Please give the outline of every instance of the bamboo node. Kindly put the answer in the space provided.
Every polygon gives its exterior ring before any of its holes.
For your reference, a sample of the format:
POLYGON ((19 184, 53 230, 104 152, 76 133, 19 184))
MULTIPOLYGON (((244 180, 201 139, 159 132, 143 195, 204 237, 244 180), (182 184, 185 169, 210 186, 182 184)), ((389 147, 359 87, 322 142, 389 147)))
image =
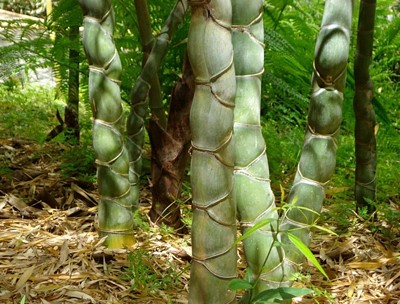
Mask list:
POLYGON ((126 235, 134 235, 137 233, 132 230, 123 230, 119 231, 113 230, 108 230, 99 228, 99 231, 103 233, 109 234, 126 235))
MULTIPOLYGON (((247 222, 241 221, 240 224, 243 227, 248 227, 250 228, 257 224, 257 222, 261 221, 264 217, 265 215, 270 214, 271 214, 272 209, 276 208, 274 203, 272 203, 267 209, 262 212, 252 221, 251 222, 247 222)), ((272 197, 271 201, 274 202, 275 201, 275 197, 272 192, 272 197)), ((271 232, 272 234, 272 231, 271 232)))
POLYGON ((102 74, 109 80, 119 85, 121 84, 121 80, 112 78, 106 75, 106 69, 104 67, 100 67, 92 65, 89 66, 89 71, 94 73, 98 73, 102 74))
POLYGON ((95 118, 94 122, 105 126, 111 128, 111 127, 115 127, 121 120, 124 116, 124 112, 122 110, 121 113, 119 117, 115 120, 111 122, 105 121, 101 119, 97 118, 95 118))
POLYGON ((102 198, 100 199, 105 200, 111 202, 123 208, 132 208, 133 206, 131 204, 125 205, 115 200, 119 200, 122 199, 130 194, 131 188, 132 187, 128 187, 126 192, 117 197, 109 197, 102 195, 102 198))
MULTIPOLYGON (((192 198, 192 204, 194 208, 207 212, 207 209, 211 208, 217 205, 226 199, 231 195, 233 189, 233 185, 232 184, 229 190, 228 188, 228 191, 224 193, 219 197, 210 202, 209 201, 207 205, 201 205, 197 203, 195 199, 192 198)), ((226 224, 225 226, 227 226, 226 224)))
POLYGON ((335 88, 336 82, 343 77, 346 72, 346 66, 344 67, 336 77, 334 77, 331 75, 326 75, 326 77, 323 77, 319 72, 315 64, 315 59, 313 62, 313 67, 314 73, 317 77, 325 86, 324 88, 328 88, 330 87, 335 88))
POLYGON ((301 179, 302 180, 297 183, 305 182, 309 184, 318 186, 322 188, 322 189, 326 189, 325 188, 330 181, 331 180, 329 180, 325 182, 321 182, 314 180, 308 178, 304 176, 301 172, 300 167, 300 163, 297 168, 297 173, 300 175, 301 179))
POLYGON ((311 138, 322 138, 331 139, 333 140, 336 147, 338 146, 337 143, 336 139, 340 130, 340 124, 337 128, 333 133, 327 134, 321 134, 315 131, 315 130, 309 123, 308 125, 308 129, 311 134, 311 138))
POLYGON ((219 274, 212 270, 210 268, 204 260, 201 260, 192 256, 193 262, 195 262, 201 265, 205 268, 206 268, 208 272, 209 272, 214 276, 220 279, 225 280, 231 280, 237 278, 237 275, 223 275, 219 274))
POLYGON ((356 184, 364 188, 371 189, 367 186, 374 185, 375 185, 376 181, 376 176, 374 176, 374 178, 370 181, 365 183, 360 181, 356 181, 356 184))

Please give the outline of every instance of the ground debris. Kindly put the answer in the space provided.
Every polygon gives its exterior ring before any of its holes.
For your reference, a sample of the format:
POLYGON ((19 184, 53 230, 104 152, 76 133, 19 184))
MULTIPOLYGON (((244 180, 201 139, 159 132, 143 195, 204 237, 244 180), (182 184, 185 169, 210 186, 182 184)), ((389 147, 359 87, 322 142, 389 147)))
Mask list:
MULTIPOLYGON (((0 303, 19 303, 24 298, 26 303, 159 303, 187 303, 188 258, 183 251, 180 243, 188 242, 189 235, 185 240, 172 235, 167 237, 169 242, 163 241, 164 237, 154 226, 137 233, 137 243, 134 248, 121 250, 111 250, 102 246, 104 239, 99 239, 96 229, 96 218, 98 197, 95 186, 61 175, 60 161, 56 156, 60 146, 48 144, 40 145, 30 142, 1 139, 0 144, 1 151, 8 151, 6 163, 9 164, 10 174, 0 179, 0 303), (132 288, 132 282, 124 278, 125 269, 129 267, 128 255, 140 246, 152 253, 153 265, 161 270, 173 261, 182 273, 182 279, 172 290, 161 290, 152 294, 144 293, 132 288), (31 157, 35 153, 43 157, 31 157)), ((145 221, 148 205, 139 208, 145 221)))
MULTIPOLYGON (((59 144, 46 143, 42 146, 29 141, 0 139, 0 162, 9 166, 9 173, 0 177, 0 303, 11 304, 20 303, 23 297, 28 304, 72 303, 187 303, 191 248, 189 235, 178 236, 149 223, 147 214, 152 195, 148 189, 142 189, 140 215, 146 225, 137 232, 137 244, 129 250, 111 250, 104 247, 96 231, 96 220, 98 196, 95 185, 62 175, 60 168, 60 149, 67 149, 59 144), (140 252, 149 253, 141 255, 143 265, 152 271, 152 275, 160 277, 167 275, 171 268, 179 275, 168 289, 131 288, 135 280, 126 276, 132 254, 137 257, 140 252)), ((315 298, 294 299, 294 303, 335 303, 348 304, 371 303, 400 303, 400 238, 384 239, 382 235, 371 231, 362 222, 352 227, 346 234, 330 235, 315 230, 311 248, 331 280, 327 280, 313 266, 306 264, 303 268, 304 277, 296 282, 295 286, 312 288, 320 294, 315 298)), ((244 275, 245 265, 243 250, 238 250, 240 275, 244 275)), ((331 230, 335 228, 326 226, 331 230)))

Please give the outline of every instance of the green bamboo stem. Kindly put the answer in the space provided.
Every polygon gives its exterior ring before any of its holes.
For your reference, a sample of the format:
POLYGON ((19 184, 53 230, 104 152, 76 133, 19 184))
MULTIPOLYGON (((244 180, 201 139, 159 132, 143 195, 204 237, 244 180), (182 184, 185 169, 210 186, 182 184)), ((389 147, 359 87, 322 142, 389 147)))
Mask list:
POLYGON ((260 120, 261 86, 261 80, 264 67, 264 31, 262 14, 263 10, 263 0, 248 1, 244 0, 232 0, 232 8, 233 12, 232 23, 233 33, 232 38, 234 50, 234 62, 236 74, 236 88, 234 133, 235 149, 234 191, 241 228, 244 233, 259 222, 268 218, 272 219, 271 224, 266 225, 252 233, 249 237, 244 240, 244 250, 247 263, 257 282, 253 293, 256 294, 270 286, 264 282, 267 278, 261 275, 270 271, 279 263, 283 253, 281 247, 273 247, 272 227, 276 227, 278 215, 275 209, 274 197, 270 185, 269 170, 265 142, 261 131, 260 120))
MULTIPOLYGON (((138 26, 141 42, 143 54, 143 58, 142 65, 144 66, 148 58, 155 41, 152 34, 150 17, 148 9, 147 0, 135 0, 136 16, 137 16, 138 26)), ((150 80, 149 103, 151 113, 161 126, 164 128, 166 127, 167 121, 162 99, 161 89, 157 71, 150 80)))
POLYGON ((374 201, 376 194, 376 142, 374 128, 376 123, 374 110, 372 105, 373 93, 373 83, 369 74, 369 67, 372 60, 372 55, 374 28, 376 5, 376 0, 362 0, 360 3, 357 37, 357 43, 354 67, 355 81, 355 94, 353 104, 356 119, 355 128, 355 144, 356 166, 356 172, 355 195, 358 209, 367 206, 370 212, 374 209, 366 200, 366 198, 374 201))
POLYGON ((317 38, 314 61, 314 70, 312 82, 312 90, 306 134, 296 176, 288 198, 288 203, 293 206, 283 219, 280 227, 282 240, 285 250, 285 256, 282 262, 284 271, 271 274, 270 278, 278 282, 289 284, 289 278, 292 273, 289 268, 294 268, 305 259, 302 253, 288 240, 286 232, 290 232, 302 240, 305 244, 309 245, 310 235, 308 225, 313 224, 318 218, 325 195, 325 188, 335 170, 337 142, 342 116, 342 107, 351 32, 353 4, 351 0, 326 0, 321 29, 317 38), (308 208, 309 210, 301 209, 301 207, 308 208))
POLYGON ((129 167, 129 161, 127 152, 124 146, 124 141, 121 132, 123 121, 123 113, 120 96, 120 77, 122 68, 118 53, 113 42, 114 16, 111 0, 79 0, 84 14, 84 21, 83 44, 89 63, 89 98, 91 103, 93 115, 93 143, 96 156, 98 185, 100 194, 99 211, 98 210, 100 237, 107 236, 105 243, 107 247, 118 248, 130 246, 134 243, 133 225, 134 227, 133 210, 136 206, 131 203, 137 201, 137 195, 131 189, 128 177, 129 167))
MULTIPOLYGON (((148 58, 143 68, 141 73, 132 89, 131 96, 131 110, 127 120, 127 140, 126 144, 128 151, 130 163, 129 176, 132 187, 138 192, 142 161, 142 152, 144 140, 144 118, 147 111, 148 103, 148 96, 151 86, 151 82, 165 56, 173 34, 183 19, 188 6, 187 0, 178 0, 175 6, 171 12, 164 26, 156 40, 148 58)), ((135 204, 139 203, 136 200, 135 204)))
POLYGON ((193 259, 189 287, 189 303, 231 303, 235 297, 235 293, 228 290, 229 281, 236 277, 236 249, 232 245, 235 239, 236 229, 236 209, 232 195, 234 158, 232 137, 233 133, 233 114, 235 91, 236 90, 231 39, 231 0, 212 0, 210 1, 191 1, 192 11, 188 42, 188 52, 195 79, 195 93, 190 116, 192 135, 192 151, 191 174, 193 206, 192 239, 192 251, 193 259))

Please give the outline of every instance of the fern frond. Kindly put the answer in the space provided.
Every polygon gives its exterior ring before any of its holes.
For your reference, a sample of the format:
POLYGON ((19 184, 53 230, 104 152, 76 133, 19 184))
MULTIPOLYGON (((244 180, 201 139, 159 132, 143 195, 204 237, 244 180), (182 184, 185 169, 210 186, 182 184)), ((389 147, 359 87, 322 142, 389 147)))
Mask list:
MULTIPOLYGON (((288 98, 293 98, 296 102, 296 106, 292 108, 297 111, 301 107, 307 106, 308 102, 308 98, 302 94, 297 90, 289 83, 283 79, 276 76, 268 71, 264 73, 264 81, 270 84, 274 87, 274 92, 283 100, 287 101, 288 98)), ((290 107, 289 103, 286 104, 290 107)))

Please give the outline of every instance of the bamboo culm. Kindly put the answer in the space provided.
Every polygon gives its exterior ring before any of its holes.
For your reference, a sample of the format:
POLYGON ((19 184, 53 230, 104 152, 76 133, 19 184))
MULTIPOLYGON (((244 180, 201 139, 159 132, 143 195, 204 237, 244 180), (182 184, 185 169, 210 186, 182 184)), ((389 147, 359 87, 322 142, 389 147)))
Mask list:
POLYGON ((375 15, 376 9, 376 0, 361 0, 360 5, 358 24, 356 53, 354 66, 355 88, 355 95, 353 101, 353 105, 355 116, 355 140, 356 172, 355 195, 358 209, 367 207, 369 212, 373 211, 374 207, 365 200, 367 199, 374 201, 376 196, 376 164, 377 163, 375 129, 376 121, 372 101, 374 92, 373 83, 369 74, 369 69, 372 59, 373 40, 375 15))
POLYGON ((114 14, 111 0, 79 0, 84 16, 84 23, 83 42, 84 48, 89 64, 89 98, 91 103, 93 116, 93 144, 96 156, 98 186, 100 196, 99 209, 98 213, 100 236, 107 236, 105 243, 108 247, 116 248, 129 247, 134 243, 134 228, 133 210, 137 207, 131 203, 138 201, 137 194, 131 188, 128 175, 129 169, 129 160, 122 133, 124 121, 120 95, 120 79, 122 67, 113 39, 114 21, 114 14))
POLYGON ((188 41, 188 52, 195 79, 195 92, 190 117, 192 136, 191 182, 192 186, 193 217, 192 228, 192 252, 193 258, 189 286, 189 303, 232 303, 235 298, 235 292, 228 290, 228 283, 237 276, 236 269, 236 249, 234 245, 236 230, 236 209, 232 195, 233 187, 234 149, 232 138, 233 132, 234 99, 236 88, 233 58, 231 27, 231 0, 212 0, 210 1, 190 1, 192 10, 188 41))
POLYGON ((291 233, 308 245, 310 238, 309 226, 315 223, 321 210, 325 194, 325 188, 333 175, 336 164, 336 157, 337 143, 342 117, 343 92, 345 87, 346 69, 350 44, 353 4, 352 0, 326 0, 321 29, 318 36, 315 49, 314 68, 311 97, 304 143, 294 183, 288 197, 289 210, 285 215, 280 226, 281 236, 285 251, 285 256, 282 262, 284 272, 275 274, 271 277, 278 282, 285 282, 290 285, 289 276, 293 273, 292 269, 304 260, 304 256, 288 239, 287 232, 291 233))
POLYGON ((253 275, 253 279, 256 283, 253 292, 253 296, 261 291, 269 288, 268 273, 280 262, 280 258, 283 254, 281 247, 273 246, 278 216, 270 184, 269 171, 265 142, 262 134, 260 122, 261 96, 261 81, 264 68, 264 50, 263 1, 259 0, 248 1, 242 0, 232 0, 233 16, 232 20, 234 56, 234 63, 236 74, 236 92, 234 116, 235 161, 234 178, 234 190, 238 213, 243 234, 262 220, 271 219, 271 223, 262 227, 251 234, 248 238, 244 239, 244 250, 248 267, 253 275))

